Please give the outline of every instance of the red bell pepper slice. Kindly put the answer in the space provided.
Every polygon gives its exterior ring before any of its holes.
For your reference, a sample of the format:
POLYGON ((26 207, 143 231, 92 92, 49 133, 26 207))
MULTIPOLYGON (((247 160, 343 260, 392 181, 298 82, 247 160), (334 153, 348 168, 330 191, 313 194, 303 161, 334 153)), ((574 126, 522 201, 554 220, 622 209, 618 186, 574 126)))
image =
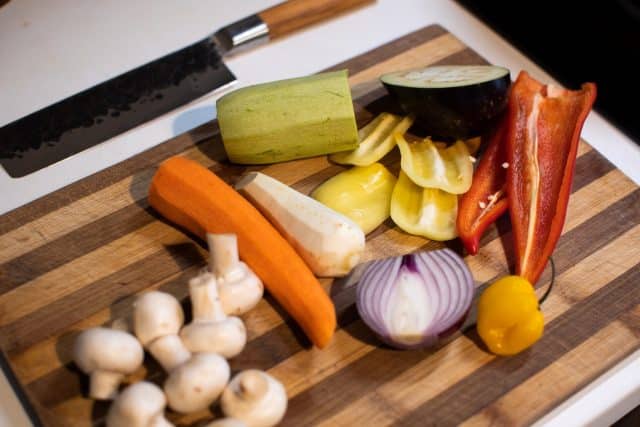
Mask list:
POLYGON ((464 246, 469 254, 475 255, 478 251, 481 237, 487 228, 494 222, 506 211, 508 206, 506 190, 506 170, 503 166, 507 160, 504 139, 507 121, 503 119, 495 131, 491 134, 486 148, 474 173, 471 188, 459 199, 458 214, 456 223, 458 234, 464 246))
POLYGON ((540 83, 522 71, 511 89, 508 107, 508 126, 506 135, 507 169, 507 184, 508 202, 513 231, 517 274, 534 283, 538 280, 559 239, 564 224, 581 130, 596 97, 596 86, 592 83, 585 83, 580 90, 572 91, 540 83))

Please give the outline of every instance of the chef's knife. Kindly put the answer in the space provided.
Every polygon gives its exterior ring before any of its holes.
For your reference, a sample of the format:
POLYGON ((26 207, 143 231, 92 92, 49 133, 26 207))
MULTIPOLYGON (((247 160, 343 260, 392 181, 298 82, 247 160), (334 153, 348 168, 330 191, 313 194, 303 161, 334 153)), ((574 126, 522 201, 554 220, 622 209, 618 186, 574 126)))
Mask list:
POLYGON ((11 177, 22 177, 127 131, 203 96, 226 88, 235 81, 235 77, 222 61, 223 56, 274 39, 355 8, 376 0, 290 0, 226 26, 203 40, 88 89, 0 128, 0 163, 11 177))

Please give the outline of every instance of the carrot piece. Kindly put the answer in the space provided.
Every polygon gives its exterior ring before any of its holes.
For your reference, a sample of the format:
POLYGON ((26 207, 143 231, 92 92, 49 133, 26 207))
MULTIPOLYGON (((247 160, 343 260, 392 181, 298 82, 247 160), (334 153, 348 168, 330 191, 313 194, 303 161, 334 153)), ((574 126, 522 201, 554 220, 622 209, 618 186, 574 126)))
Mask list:
POLYGON ((212 172, 195 162, 182 157, 173 157, 162 163, 152 180, 148 197, 150 205, 166 218, 204 239, 206 233, 236 233, 240 257, 263 281, 267 289, 280 304, 296 321, 315 345, 321 349, 329 343, 336 327, 335 307, 315 276, 292 247, 264 217, 261 213, 230 186, 212 172))

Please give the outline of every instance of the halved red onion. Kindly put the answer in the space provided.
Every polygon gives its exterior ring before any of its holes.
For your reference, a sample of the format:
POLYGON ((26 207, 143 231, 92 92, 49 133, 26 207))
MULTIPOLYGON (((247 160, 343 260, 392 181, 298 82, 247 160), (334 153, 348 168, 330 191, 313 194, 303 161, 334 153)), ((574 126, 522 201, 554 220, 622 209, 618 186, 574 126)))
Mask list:
POLYGON ((356 293, 356 306, 362 319, 385 343, 396 348, 411 349, 428 347, 435 344, 442 338, 458 329, 463 323, 470 308, 474 292, 474 285, 471 273, 461 257, 448 248, 433 251, 421 252, 374 261, 365 270, 359 282, 356 293))

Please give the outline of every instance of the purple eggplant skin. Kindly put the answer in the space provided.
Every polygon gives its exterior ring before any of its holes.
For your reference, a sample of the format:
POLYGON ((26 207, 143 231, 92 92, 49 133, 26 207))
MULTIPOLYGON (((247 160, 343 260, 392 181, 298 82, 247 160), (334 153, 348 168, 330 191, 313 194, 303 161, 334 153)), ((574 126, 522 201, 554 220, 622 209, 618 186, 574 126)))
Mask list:
POLYGON ((416 119, 415 126, 423 133, 436 139, 440 138, 446 140, 465 139, 481 135, 493 127, 507 106, 508 92, 511 82, 510 76, 507 74, 501 78, 481 83, 464 86, 440 88, 420 88, 394 85, 382 82, 389 93, 395 98, 406 113, 415 115, 416 119))

